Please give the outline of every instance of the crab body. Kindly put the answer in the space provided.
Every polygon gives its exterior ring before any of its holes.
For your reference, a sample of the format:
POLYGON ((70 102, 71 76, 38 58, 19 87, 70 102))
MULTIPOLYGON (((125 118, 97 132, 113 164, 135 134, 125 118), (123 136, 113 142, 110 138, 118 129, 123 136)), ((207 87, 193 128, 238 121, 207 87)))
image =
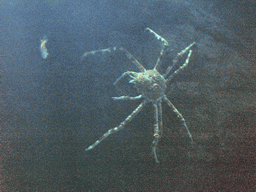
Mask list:
POLYGON ((165 91, 167 87, 165 78, 156 70, 147 70, 143 72, 141 72, 136 74, 130 82, 135 84, 135 88, 136 87, 138 92, 142 94, 143 97, 147 100, 152 102, 156 102, 160 100, 164 97, 165 91))

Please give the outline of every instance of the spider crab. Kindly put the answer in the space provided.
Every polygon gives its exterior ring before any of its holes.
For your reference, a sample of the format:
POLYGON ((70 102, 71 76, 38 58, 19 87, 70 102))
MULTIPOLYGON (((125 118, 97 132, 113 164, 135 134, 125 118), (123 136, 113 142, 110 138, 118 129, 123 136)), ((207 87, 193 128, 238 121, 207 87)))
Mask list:
POLYGON ((154 116, 155 120, 154 127, 154 139, 152 145, 152 149, 156 164, 159 163, 156 152, 157 145, 161 137, 163 131, 162 112, 162 101, 166 102, 169 107, 174 111, 183 124, 192 142, 193 142, 192 136, 182 115, 170 101, 165 94, 168 82, 188 65, 190 57, 193 51, 189 49, 196 43, 194 42, 177 54, 173 61, 173 65, 168 67, 166 71, 163 75, 158 72, 159 67, 164 55, 166 51, 169 46, 169 44, 166 40, 151 29, 146 27, 146 30, 153 34, 159 40, 163 41, 163 47, 160 53, 160 55, 153 69, 149 70, 146 70, 127 50, 122 47, 119 48, 115 47, 93 51, 84 53, 81 58, 87 57, 86 56, 100 52, 109 52, 119 50, 123 51, 130 61, 134 63, 141 72, 137 72, 129 71, 125 72, 115 81, 114 85, 122 78, 127 75, 132 79, 128 82, 134 84, 134 86, 140 94, 140 95, 133 97, 128 96, 112 97, 115 100, 135 100, 144 99, 141 103, 127 118, 116 127, 109 130, 98 140, 87 148, 84 150, 86 151, 90 150, 97 146, 101 142, 110 135, 119 131, 123 129, 127 123, 131 121, 143 108, 147 103, 152 103, 155 111, 154 116), (187 52, 189 51, 187 58, 184 64, 182 65, 176 70, 171 74, 170 73, 174 66, 177 62, 180 57, 187 52))

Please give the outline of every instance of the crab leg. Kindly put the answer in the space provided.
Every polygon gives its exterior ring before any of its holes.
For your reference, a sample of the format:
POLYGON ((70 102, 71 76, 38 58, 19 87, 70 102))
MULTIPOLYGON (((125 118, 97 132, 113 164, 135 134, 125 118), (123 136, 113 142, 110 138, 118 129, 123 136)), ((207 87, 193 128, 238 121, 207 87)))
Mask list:
POLYGON ((166 96, 162 99, 165 101, 166 101, 166 102, 171 109, 176 113, 178 118, 183 122, 184 127, 185 127, 190 138, 193 143, 193 141, 192 136, 186 124, 185 120, 182 115, 170 101, 166 96))
POLYGON ((161 36, 156 33, 156 32, 149 28, 146 28, 145 30, 150 32, 150 33, 154 34, 154 35, 157 39, 162 41, 163 43, 164 41, 164 45, 167 46, 170 44, 161 36))
POLYGON ((162 136, 163 131, 163 127, 162 114, 162 104, 160 103, 158 103, 158 107, 159 121, 159 125, 160 135, 162 136))
POLYGON ((133 55, 129 53, 125 48, 121 47, 117 48, 119 47, 109 47, 109 48, 98 50, 87 52, 86 52, 81 56, 81 60, 83 60, 83 58, 89 55, 93 55, 100 52, 102 53, 107 52, 116 51, 118 49, 122 51, 123 51, 130 61, 134 63, 138 68, 141 71, 146 71, 146 70, 137 60, 134 56, 131 56, 133 55))
POLYGON ((169 44, 163 37, 159 35, 155 32, 149 28, 146 28, 145 30, 150 32, 150 33, 154 34, 154 35, 157 39, 162 41, 163 43, 164 41, 164 44, 162 49, 160 53, 160 55, 158 59, 154 68, 154 69, 158 70, 158 69, 160 65, 160 63, 162 59, 164 54, 165 54, 166 50, 169 45, 169 44))
POLYGON ((154 139, 152 145, 152 149, 156 163, 159 163, 159 161, 157 157, 156 152, 157 145, 161 137, 162 136, 158 133, 160 133, 159 124, 158 108, 157 104, 154 103, 153 105, 155 110, 155 114, 154 116, 155 120, 154 127, 154 139))
POLYGON ((173 80, 173 77, 179 73, 188 65, 190 56, 191 56, 192 52, 192 50, 190 50, 187 58, 184 64, 179 67, 175 72, 174 70, 174 73, 168 77, 167 82, 171 80, 172 78, 173 80))
MULTIPOLYGON (((194 41, 192 44, 191 44, 179 53, 177 55, 174 59, 173 61, 173 65, 168 67, 165 74, 164 73, 164 77, 167 77, 170 72, 177 62, 179 58, 189 50, 195 43, 194 41)), ((190 55, 188 58, 189 60, 190 55)))
POLYGON ((139 74, 137 72, 129 71, 125 72, 114 82, 114 85, 122 78, 127 75, 128 75, 132 78, 131 82, 134 78, 134 75, 139 74))
POLYGON ((112 98, 112 99, 117 100, 137 100, 142 98, 142 95, 137 96, 133 97, 127 96, 113 97, 112 98))
POLYGON ((86 52, 81 56, 81 60, 83 60, 83 58, 88 56, 89 55, 93 55, 97 53, 98 53, 102 52, 100 53, 109 52, 110 53, 112 51, 116 51, 116 47, 112 47, 108 48, 99 50, 89 51, 91 52, 86 52))
POLYGON ((147 71, 146 70, 143 65, 138 62, 137 59, 124 48, 122 47, 120 47, 119 50, 123 51, 130 61, 134 63, 138 68, 141 72, 143 71, 147 71))
POLYGON ((163 57, 166 52, 166 50, 168 46, 164 44, 164 46, 161 51, 160 54, 160 55, 158 59, 154 68, 154 70, 158 70, 160 66, 161 61, 163 57))
POLYGON ((87 151, 93 149, 95 147, 107 137, 112 134, 117 132, 124 128, 125 125, 129 122, 141 111, 145 104, 145 102, 142 102, 126 119, 122 122, 121 122, 119 126, 116 127, 109 130, 98 140, 93 144, 84 150, 87 151))

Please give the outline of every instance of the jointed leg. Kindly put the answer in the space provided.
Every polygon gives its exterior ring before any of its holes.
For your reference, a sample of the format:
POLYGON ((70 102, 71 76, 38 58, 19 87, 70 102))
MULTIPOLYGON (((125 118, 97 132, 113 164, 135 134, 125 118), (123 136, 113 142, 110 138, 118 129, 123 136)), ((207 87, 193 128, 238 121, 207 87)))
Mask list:
POLYGON ((164 41, 164 45, 167 46, 170 44, 162 37, 156 33, 156 32, 149 28, 146 28, 145 30, 150 32, 150 33, 154 34, 154 35, 157 39, 162 41, 163 43, 164 41))
POLYGON ((178 118, 183 122, 184 127, 185 127, 190 138, 193 143, 193 141, 192 136, 186 124, 185 120, 182 115, 170 101, 165 95, 164 99, 170 108, 176 113, 178 118))
POLYGON ((164 76, 165 77, 167 77, 170 72, 177 62, 179 58, 189 50, 195 43, 194 41, 192 44, 191 44, 179 53, 177 55, 174 59, 173 61, 173 65, 168 67, 164 76))
POLYGON ((168 84, 168 80, 169 81, 176 75, 180 72, 188 65, 190 56, 191 56, 192 52, 192 50, 190 50, 187 58, 184 64, 179 67, 175 72, 174 70, 174 73, 168 77, 167 82, 168 84))
POLYGON ((93 55, 100 52, 105 53, 103 52, 108 52, 110 53, 112 51, 116 51, 118 49, 122 51, 123 51, 130 61, 131 61, 138 67, 140 71, 145 71, 146 69, 136 60, 137 59, 133 57, 127 50, 122 47, 118 48, 119 47, 111 47, 109 48, 98 50, 87 52, 86 52, 82 55, 81 60, 83 60, 83 58, 89 55, 93 55))
POLYGON ((131 55, 133 54, 130 54, 127 50, 122 47, 120 47, 119 50, 123 51, 130 61, 134 63, 139 69, 141 72, 146 71, 146 69, 138 62, 136 58, 131 55))
POLYGON ((110 53, 112 51, 116 51, 116 47, 111 47, 109 48, 98 50, 87 52, 86 52, 82 55, 81 60, 83 60, 83 58, 89 55, 93 55, 97 53, 98 53, 102 52, 100 53, 109 52, 110 53))
POLYGON ((129 122, 141 111, 145 104, 145 102, 142 102, 126 119, 122 122, 121 123, 118 127, 113 128, 109 130, 98 140, 93 144, 84 150, 86 151, 90 150, 94 148, 96 146, 107 137, 112 134, 117 132, 124 128, 125 125, 129 122))
POLYGON ((159 124, 158 108, 157 104, 154 103, 153 105, 155 109, 155 113, 154 118, 155 118, 154 129, 154 139, 152 145, 152 149, 156 163, 159 163, 156 153, 156 151, 157 145, 161 137, 160 133, 159 124))
POLYGON ((133 79, 129 82, 132 83, 130 82, 134 79, 134 75, 138 74, 138 73, 131 71, 126 71, 128 72, 124 72, 114 83, 114 85, 122 78, 127 75, 128 75, 133 79))
POLYGON ((160 55, 158 59, 154 68, 154 69, 158 70, 158 69, 160 65, 161 59, 162 61, 163 56, 166 51, 166 47, 167 48, 169 44, 165 39, 149 28, 144 29, 150 32, 150 33, 154 34, 154 35, 157 39, 162 41, 163 43, 164 41, 164 45, 160 53, 160 55))
POLYGON ((159 121, 159 125, 160 135, 161 137, 163 132, 163 128, 162 113, 162 104, 160 103, 158 103, 158 109, 159 121))
POLYGON ((112 98, 112 99, 117 100, 137 100, 142 98, 142 95, 137 96, 133 97, 127 96, 113 97, 112 98))
POLYGON ((161 61, 165 53, 168 46, 166 45, 165 44, 160 53, 160 55, 158 59, 154 68, 154 69, 158 70, 160 66, 161 61))

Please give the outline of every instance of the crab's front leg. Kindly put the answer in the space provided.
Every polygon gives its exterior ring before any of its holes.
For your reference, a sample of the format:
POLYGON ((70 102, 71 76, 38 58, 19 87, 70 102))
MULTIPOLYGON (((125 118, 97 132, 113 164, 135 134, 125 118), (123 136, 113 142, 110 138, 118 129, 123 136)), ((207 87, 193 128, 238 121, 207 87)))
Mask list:
POLYGON ((126 71, 128 72, 124 72, 114 83, 114 85, 117 84, 118 81, 125 76, 128 75, 133 79, 131 80, 130 81, 131 84, 135 78, 135 75, 136 77, 138 73, 136 72, 130 71, 126 71))
POLYGON ((173 72, 173 74, 168 77, 167 82, 169 82, 172 78, 173 80, 174 75, 175 76, 183 70, 184 70, 184 68, 188 65, 190 56, 191 56, 192 52, 192 50, 190 50, 187 58, 184 64, 180 66, 177 70, 173 72))
POLYGON ((115 47, 109 47, 109 48, 97 50, 86 52, 81 56, 81 60, 83 60, 83 58, 88 56, 89 55, 93 55, 97 53, 103 53, 107 52, 110 53, 112 51, 116 51, 117 48, 115 47))
MULTIPOLYGON (((173 61, 173 65, 168 67, 165 74, 164 73, 164 77, 167 77, 170 72, 176 64, 179 58, 189 50, 195 43, 194 41, 192 44, 191 44, 179 53, 177 55, 173 61)), ((183 68, 188 64, 190 56, 191 56, 192 52, 192 50, 190 50, 189 53, 188 58, 187 56, 186 62, 181 66, 185 66, 183 68)), ((176 72, 175 70, 174 74, 176 72)), ((168 78, 171 79, 173 78, 168 78)))
POLYGON ((128 96, 122 96, 116 97, 112 97, 113 100, 137 100, 142 98, 142 95, 139 95, 134 97, 128 96))

